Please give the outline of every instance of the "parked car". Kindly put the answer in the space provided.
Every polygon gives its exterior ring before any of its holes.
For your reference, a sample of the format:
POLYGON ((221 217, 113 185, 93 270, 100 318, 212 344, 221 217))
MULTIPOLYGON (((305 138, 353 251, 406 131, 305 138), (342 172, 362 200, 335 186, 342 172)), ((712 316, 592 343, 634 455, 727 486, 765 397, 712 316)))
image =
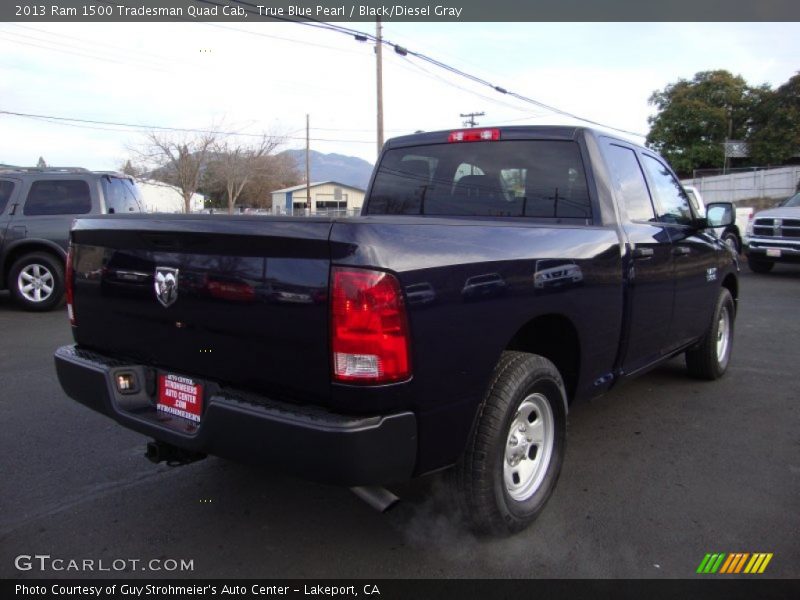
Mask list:
MULTIPOLYGON (((705 218, 696 213, 667 162, 648 149, 591 129, 568 127, 511 127, 422 133, 389 140, 380 154, 361 217, 252 217, 193 215, 79 218, 73 228, 67 281, 74 344, 60 348, 54 356, 59 380, 69 397, 153 439, 146 452, 153 461, 188 462, 212 454, 277 466, 306 477, 349 486, 378 505, 392 496, 383 486, 448 468, 451 492, 476 530, 503 534, 523 529, 540 513, 555 488, 565 454, 567 413, 571 402, 604 394, 619 382, 683 354, 690 374, 710 381, 723 375, 730 364, 739 285, 737 259, 710 228, 731 226, 735 212, 732 203, 708 204, 705 218), (195 281, 204 272, 209 280, 234 274, 256 286, 267 283, 315 298, 310 303, 251 303, 184 292, 184 280, 195 281), (148 275, 123 295, 107 295, 94 275, 101 265, 129 265, 148 275)), ((101 277, 116 278, 111 267, 101 277)))
POLYGON ((749 267, 755 273, 765 273, 770 272, 776 263, 800 263, 800 192, 780 203, 777 207, 758 212, 755 216, 748 232, 748 237, 745 249, 749 267))
POLYGON ((70 226, 77 216, 138 212, 142 210, 138 189, 132 178, 113 172, 93 172, 80 168, 1 168, 0 173, 0 289, 9 289, 15 302, 25 309, 44 312, 60 305, 63 301, 65 264, 70 226))
MULTIPOLYGON (((753 214, 753 207, 740 207, 736 209, 736 219, 734 223, 728 226, 714 229, 720 237, 735 253, 740 254, 743 248, 743 232, 747 232, 746 231, 753 214)), ((702 196, 699 190, 693 186, 683 186, 686 192, 695 209, 701 216, 705 216, 705 204, 702 196)))
POLYGON ((534 288, 543 290, 555 288, 567 285, 576 285, 582 283, 583 279, 583 275, 580 268, 572 261, 550 260, 541 260, 536 262, 536 269, 534 275, 534 288))

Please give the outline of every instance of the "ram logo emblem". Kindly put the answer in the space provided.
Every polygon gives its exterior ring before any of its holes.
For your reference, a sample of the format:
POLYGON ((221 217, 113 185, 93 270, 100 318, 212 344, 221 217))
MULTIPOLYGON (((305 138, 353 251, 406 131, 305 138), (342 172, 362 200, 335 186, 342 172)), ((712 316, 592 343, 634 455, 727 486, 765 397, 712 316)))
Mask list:
POLYGON ((179 270, 177 269, 162 267, 157 267, 155 273, 155 279, 154 284, 156 296, 158 300, 164 307, 168 307, 176 301, 178 296, 178 280, 179 270))

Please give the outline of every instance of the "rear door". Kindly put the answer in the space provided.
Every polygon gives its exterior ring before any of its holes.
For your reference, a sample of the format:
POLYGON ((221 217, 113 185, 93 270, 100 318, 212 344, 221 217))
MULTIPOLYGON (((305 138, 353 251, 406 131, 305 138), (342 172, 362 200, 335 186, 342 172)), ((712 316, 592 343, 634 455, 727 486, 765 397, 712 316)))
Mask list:
POLYGON ((654 205, 638 158, 634 149, 621 142, 606 140, 605 152, 617 195, 621 222, 630 244, 629 283, 626 305, 627 320, 622 349, 622 367, 625 373, 632 373, 652 363, 662 355, 668 343, 674 296, 673 260, 671 240, 667 226, 657 220, 654 205))
POLYGON ((58 178, 45 177, 33 180, 30 184, 23 204, 17 208, 17 217, 24 222, 26 232, 25 237, 49 240, 61 246, 66 253, 70 226, 75 217, 91 213, 96 203, 97 190, 90 186, 84 177, 65 175, 58 178))

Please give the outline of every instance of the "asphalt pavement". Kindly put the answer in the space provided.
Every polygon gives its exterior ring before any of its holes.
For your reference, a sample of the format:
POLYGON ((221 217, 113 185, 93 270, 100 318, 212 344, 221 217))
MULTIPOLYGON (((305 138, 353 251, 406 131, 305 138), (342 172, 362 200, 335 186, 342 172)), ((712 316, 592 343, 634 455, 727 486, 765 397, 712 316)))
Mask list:
POLYGON ((55 348, 72 340, 64 310, 38 315, 17 310, 6 294, 0 297, 0 577, 161 577, 358 578, 399 577, 583 578, 587 577, 674 578, 693 577, 706 552, 774 553, 763 577, 798 578, 800 569, 800 267, 778 266, 772 274, 759 276, 743 272, 733 358, 727 375, 717 383, 689 380, 679 358, 597 400, 576 405, 570 411, 567 453, 560 482, 544 513, 526 532, 505 540, 478 539, 463 530, 460 519, 440 502, 446 490, 437 476, 396 488, 404 501, 392 512, 381 516, 345 489, 306 482, 272 471, 213 458, 178 468, 153 465, 142 456, 147 439, 68 399, 58 385, 51 357, 55 348), (55 570, 88 558, 109 571, 55 570), (48 554, 48 567, 16 557, 48 554), (182 561, 192 561, 190 571, 170 570, 182 561))

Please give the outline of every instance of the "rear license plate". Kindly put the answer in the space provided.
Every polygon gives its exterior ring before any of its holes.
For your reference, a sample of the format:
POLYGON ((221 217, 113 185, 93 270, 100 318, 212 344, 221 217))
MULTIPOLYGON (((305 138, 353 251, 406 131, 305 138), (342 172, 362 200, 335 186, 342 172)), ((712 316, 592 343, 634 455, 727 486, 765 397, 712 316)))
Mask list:
POLYGON ((781 249, 773 248, 768 248, 766 251, 766 255, 770 257, 781 257, 781 249))
POLYGON ((203 386, 186 377, 170 374, 160 374, 159 379, 159 388, 157 410, 199 423, 201 419, 203 396, 203 386))

